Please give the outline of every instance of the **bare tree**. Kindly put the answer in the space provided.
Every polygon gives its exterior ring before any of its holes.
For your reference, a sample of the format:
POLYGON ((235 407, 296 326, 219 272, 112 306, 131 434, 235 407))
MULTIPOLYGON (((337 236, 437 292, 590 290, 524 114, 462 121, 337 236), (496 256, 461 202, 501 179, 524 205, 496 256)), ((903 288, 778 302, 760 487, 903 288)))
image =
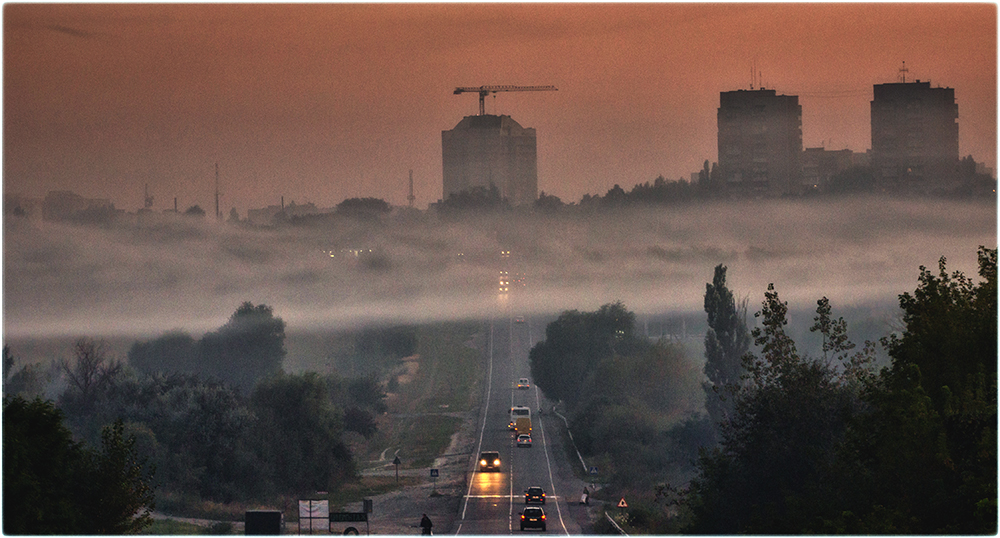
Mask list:
POLYGON ((75 388, 84 400, 89 400, 97 390, 103 389, 112 382, 122 370, 122 363, 108 359, 107 344, 103 340, 97 341, 85 337, 78 339, 73 348, 75 361, 72 365, 68 360, 61 363, 61 369, 67 376, 70 386, 75 388))

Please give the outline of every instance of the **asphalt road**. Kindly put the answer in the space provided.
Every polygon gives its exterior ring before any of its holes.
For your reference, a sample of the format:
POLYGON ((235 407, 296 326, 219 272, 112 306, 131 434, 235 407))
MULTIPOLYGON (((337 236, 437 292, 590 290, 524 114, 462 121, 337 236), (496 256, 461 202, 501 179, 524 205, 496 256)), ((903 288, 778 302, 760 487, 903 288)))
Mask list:
MULTIPOLYGON (((530 486, 541 486, 548 495, 544 507, 548 533, 581 535, 589 519, 586 508, 578 504, 584 483, 574 476, 561 441, 558 428, 563 427, 559 418, 551 414, 552 404, 544 399, 534 383, 527 389, 517 389, 517 380, 521 377, 531 379, 527 353, 543 331, 529 320, 515 322, 516 311, 502 306, 490 322, 487 355, 487 378, 475 454, 491 450, 500 452, 502 462, 500 472, 479 472, 476 457, 470 463, 471 478, 451 532, 464 535, 485 534, 492 535, 520 533, 520 514, 524 504, 524 491, 530 486), (516 447, 514 432, 508 429, 510 406, 523 405, 532 409, 533 447, 516 447), (547 409, 548 413, 538 414, 539 409, 547 409)), ((527 529, 524 534, 539 534, 539 530, 527 529)))

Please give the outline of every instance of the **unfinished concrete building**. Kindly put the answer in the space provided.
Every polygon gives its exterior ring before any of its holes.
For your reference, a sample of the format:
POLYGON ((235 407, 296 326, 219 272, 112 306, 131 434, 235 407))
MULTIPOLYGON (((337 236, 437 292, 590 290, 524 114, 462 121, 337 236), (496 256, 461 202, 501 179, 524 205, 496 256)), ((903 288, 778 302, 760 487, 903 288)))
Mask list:
POLYGON ((492 184, 513 206, 533 203, 537 197, 537 150, 535 128, 524 128, 509 116, 483 114, 464 117, 453 130, 442 131, 443 182, 443 199, 447 200, 452 194, 478 187, 489 188, 492 184))

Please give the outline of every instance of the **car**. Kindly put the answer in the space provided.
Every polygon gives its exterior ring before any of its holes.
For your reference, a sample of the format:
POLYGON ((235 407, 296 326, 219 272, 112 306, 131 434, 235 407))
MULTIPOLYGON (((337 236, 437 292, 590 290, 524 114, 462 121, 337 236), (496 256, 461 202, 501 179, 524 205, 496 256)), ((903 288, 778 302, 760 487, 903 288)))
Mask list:
POLYGON ((530 434, 520 434, 517 438, 516 443, 518 447, 532 447, 532 439, 530 434))
POLYGON ((520 389, 526 389, 530 388, 530 384, 528 379, 526 378, 520 378, 518 381, 517 387, 520 389))
POLYGON ((546 500, 546 495, 543 489, 537 486, 533 486, 525 490, 525 504, 545 504, 546 500))
POLYGON ((546 518, 544 511, 541 507, 525 507, 522 511, 520 517, 520 530, 523 531, 527 528, 539 528, 543 533, 546 529, 546 518))
POLYGON ((498 451, 485 451, 481 453, 479 464, 480 471, 487 471, 498 472, 500 471, 501 461, 498 451))
POLYGON ((525 318, 522 316, 518 316, 514 318, 514 322, 518 324, 522 324, 525 323, 525 318))

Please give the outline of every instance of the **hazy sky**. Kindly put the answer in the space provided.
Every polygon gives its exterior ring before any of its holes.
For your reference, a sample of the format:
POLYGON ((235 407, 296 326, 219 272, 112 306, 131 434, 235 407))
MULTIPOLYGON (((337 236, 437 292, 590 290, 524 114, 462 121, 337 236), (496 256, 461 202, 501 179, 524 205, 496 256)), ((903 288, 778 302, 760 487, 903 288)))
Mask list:
POLYGON ((537 128, 539 189, 573 203, 586 193, 602 195, 616 183, 627 189, 662 174, 669 179, 687 178, 706 159, 717 161, 716 116, 720 92, 750 88, 755 64, 764 86, 798 98, 803 109, 803 145, 863 151, 870 147, 870 105, 873 84, 896 82, 904 61, 908 77, 955 89, 959 112, 960 152, 996 168, 997 26, 996 4, 640 4, 110 4, 98 5, 4 4, 3 191, 41 197, 52 189, 71 189, 86 197, 110 198, 120 210, 141 208, 145 184, 155 198, 154 210, 197 205, 212 211, 215 162, 220 166, 223 213, 292 201, 330 207, 349 197, 376 197, 405 206, 409 169, 413 171, 418 208, 441 198, 441 134, 478 109, 476 94, 453 95, 454 87, 493 84, 556 85, 558 92, 502 93, 487 99, 487 112, 509 114, 523 126, 537 128))

